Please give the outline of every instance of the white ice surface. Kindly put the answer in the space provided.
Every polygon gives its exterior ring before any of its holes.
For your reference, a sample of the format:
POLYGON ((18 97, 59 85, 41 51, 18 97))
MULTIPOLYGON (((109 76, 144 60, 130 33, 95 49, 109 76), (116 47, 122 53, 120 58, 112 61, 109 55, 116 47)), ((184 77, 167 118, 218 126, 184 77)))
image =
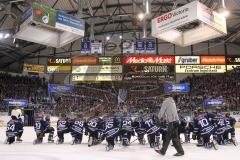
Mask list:
MULTIPOLYGON (((113 151, 107 152, 105 151, 105 147, 106 143, 100 144, 96 146, 90 147, 87 146, 87 138, 85 135, 83 140, 83 144, 77 145, 70 145, 72 137, 68 134, 65 137, 65 144, 59 145, 46 143, 46 136, 43 144, 39 145, 33 145, 32 142, 35 138, 35 133, 32 127, 25 127, 24 132, 22 139, 25 140, 21 143, 15 143, 11 145, 7 145, 3 143, 5 139, 5 128, 0 128, 0 160, 65 160, 160 160, 158 159, 171 160, 175 159, 182 160, 240 160, 240 147, 238 146, 236 147, 232 145, 223 146, 219 146, 219 150, 210 149, 205 149, 200 147, 196 147, 194 141, 190 144, 182 144, 186 154, 182 157, 177 157, 171 156, 176 152, 174 148, 170 146, 168 150, 166 155, 163 157, 156 153, 150 148, 148 144, 144 146, 138 145, 137 141, 128 147, 123 147, 118 144, 115 147, 113 151)), ((236 134, 237 139, 240 140, 240 129, 237 129, 236 134)), ((134 140, 135 136, 131 139, 134 140)))

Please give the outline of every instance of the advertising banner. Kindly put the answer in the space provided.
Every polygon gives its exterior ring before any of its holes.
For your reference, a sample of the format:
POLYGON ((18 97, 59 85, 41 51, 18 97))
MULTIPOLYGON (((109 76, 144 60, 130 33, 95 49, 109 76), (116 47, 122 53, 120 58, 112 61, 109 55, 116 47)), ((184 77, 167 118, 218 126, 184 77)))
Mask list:
POLYGON ((174 64, 174 56, 125 56, 123 62, 125 64, 174 64))
POLYGON ((134 43, 132 40, 127 40, 123 42, 122 46, 123 50, 123 54, 127 54, 126 55, 130 54, 134 54, 135 50, 134 43))
POLYGON ((225 64, 225 56, 201 56, 201 64, 218 65, 225 64))
POLYGON ((204 106, 207 107, 219 106, 223 105, 224 101, 223 99, 208 99, 204 100, 204 106))
POLYGON ((176 65, 176 73, 225 73, 226 71, 226 66, 224 65, 176 65))
POLYGON ((240 72, 240 65, 227 65, 227 71, 232 71, 233 70, 237 72, 240 72))
POLYGON ((45 6, 40 3, 34 3, 33 8, 33 20, 40 23, 53 27, 55 27, 56 23, 56 15, 57 11, 55 9, 49 8, 45 6))
POLYGON ((41 65, 29 64, 24 63, 23 68, 23 72, 39 73, 44 73, 45 69, 45 66, 41 65))
POLYGON ((52 65, 57 65, 55 66, 62 65, 71 65, 71 58, 66 57, 63 57, 59 58, 48 58, 48 63, 47 64, 51 66, 52 65))
POLYGON ((156 43, 154 39, 150 39, 146 40, 146 49, 145 53, 148 54, 156 54, 156 43))
POLYGON ((73 33, 84 36, 85 28, 85 24, 84 20, 81 19, 65 13, 63 12, 57 11, 56 18, 56 28, 73 33))
POLYGON ((47 73, 71 73, 71 66, 47 66, 47 73))
POLYGON ((105 56, 103 57, 98 57, 98 64, 101 65, 107 65, 118 64, 122 64, 122 56, 115 56, 111 57, 109 56, 105 56))
POLYGON ((11 106, 26 107, 28 106, 28 100, 23 100, 25 99, 21 100, 10 99, 6 99, 4 100, 6 104, 8 107, 11 106))
POLYGON ((200 64, 200 56, 175 56, 175 64, 200 64))
POLYGON ((188 93, 190 90, 190 85, 189 83, 179 84, 174 84, 164 83, 164 93, 188 93))
POLYGON ((72 75, 72 81, 75 82, 91 81, 95 82, 106 81, 122 81, 122 74, 101 74, 99 75, 72 75))
POLYGON ((52 84, 48 84, 48 92, 51 93, 72 93, 73 89, 73 85, 66 85, 52 84))
POLYGON ((90 54, 91 52, 91 42, 89 41, 84 41, 80 43, 82 44, 81 45, 80 50, 81 54, 90 54))
POLYGON ((77 65, 75 66, 82 65, 96 65, 97 63, 97 57, 93 56, 76 56, 72 57, 72 65, 77 65))
POLYGON ((96 74, 101 73, 99 74, 110 73, 122 73, 122 65, 89 65, 91 66, 85 65, 81 65, 83 66, 73 66, 72 69, 72 73, 75 74, 96 74))
POLYGON ((89 54, 102 55, 103 53, 103 46, 102 42, 94 41, 95 42, 91 42, 91 53, 89 54))
POLYGON ((124 68, 124 80, 142 79, 154 79, 168 81, 174 81, 175 79, 175 69, 173 65, 136 65, 125 65, 124 68))
POLYGON ((137 39, 136 42, 136 53, 139 54, 145 53, 145 40, 141 39, 137 39))
POLYGON ((226 64, 237 64, 235 65, 239 64, 240 66, 240 57, 238 56, 239 57, 235 56, 229 56, 227 57, 226 58, 226 64))

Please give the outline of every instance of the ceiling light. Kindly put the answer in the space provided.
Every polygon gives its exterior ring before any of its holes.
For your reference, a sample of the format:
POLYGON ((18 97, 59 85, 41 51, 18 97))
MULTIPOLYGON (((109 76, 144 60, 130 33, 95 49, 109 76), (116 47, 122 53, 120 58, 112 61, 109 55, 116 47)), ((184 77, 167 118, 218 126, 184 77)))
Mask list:
POLYGON ((4 35, 4 38, 9 38, 10 36, 10 34, 8 33, 4 35))
POLYGON ((137 16, 140 21, 141 21, 145 18, 145 14, 143 13, 139 13, 137 16))
POLYGON ((110 36, 107 36, 106 39, 108 42, 110 40, 110 36))
POLYGON ((121 34, 119 37, 121 40, 123 38, 121 34))

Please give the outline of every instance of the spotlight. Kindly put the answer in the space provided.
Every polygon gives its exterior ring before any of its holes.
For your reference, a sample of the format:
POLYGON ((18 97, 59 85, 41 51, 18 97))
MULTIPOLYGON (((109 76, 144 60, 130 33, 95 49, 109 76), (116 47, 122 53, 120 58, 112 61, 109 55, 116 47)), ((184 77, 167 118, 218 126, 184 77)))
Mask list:
POLYGON ((107 36, 106 39, 108 42, 110 40, 110 36, 107 36))
POLYGON ((143 13, 139 13, 137 16, 140 21, 141 21, 145 18, 145 14, 143 13))
POLYGON ((121 40, 123 38, 121 34, 119 37, 121 40))
POLYGON ((8 33, 6 34, 5 34, 4 38, 9 38, 10 36, 10 34, 8 33))
POLYGON ((3 33, 0 33, 0 39, 3 39, 4 36, 3 33))

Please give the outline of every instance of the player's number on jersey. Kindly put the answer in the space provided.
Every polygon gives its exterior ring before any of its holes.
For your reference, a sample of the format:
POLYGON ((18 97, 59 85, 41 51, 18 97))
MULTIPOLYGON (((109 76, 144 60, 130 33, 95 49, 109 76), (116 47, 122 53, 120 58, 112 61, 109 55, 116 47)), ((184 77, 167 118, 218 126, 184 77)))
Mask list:
POLYGON ((131 121, 123 121, 123 126, 131 126, 131 121))
POLYGON ((225 125, 224 120, 220 120, 218 123, 218 125, 223 126, 225 125))
POLYGON ((15 129, 15 125, 13 123, 12 125, 8 125, 7 127, 7 131, 12 131, 12 133, 15 129))
POLYGON ((35 124, 35 128, 38 130, 42 129, 41 128, 41 123, 40 122, 36 122, 35 124))
POLYGON ((111 129, 113 126, 113 122, 109 121, 108 123, 107 121, 106 128, 107 129, 111 129))
POLYGON ((83 122, 81 121, 75 121, 75 123, 74 124, 79 126, 82 127, 83 127, 83 122))
POLYGON ((66 123, 66 121, 59 121, 59 126, 61 127, 65 127, 66 123))
POLYGON ((202 119, 198 122, 200 122, 201 127, 205 127, 209 125, 209 123, 207 119, 202 119))
POLYGON ((148 127, 151 127, 153 124, 153 120, 151 119, 148 120, 144 123, 148 125, 148 127))
POLYGON ((90 121, 89 120, 88 125, 95 128, 97 126, 97 122, 95 121, 90 121))

